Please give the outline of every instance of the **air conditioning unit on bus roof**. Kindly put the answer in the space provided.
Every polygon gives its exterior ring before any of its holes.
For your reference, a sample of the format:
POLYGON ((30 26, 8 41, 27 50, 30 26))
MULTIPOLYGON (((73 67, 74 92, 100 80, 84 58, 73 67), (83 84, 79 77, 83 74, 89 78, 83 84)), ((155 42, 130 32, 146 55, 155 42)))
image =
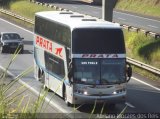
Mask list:
POLYGON ((81 20, 83 21, 98 21, 96 19, 88 18, 84 19, 81 20))
POLYGON ((58 14, 73 14, 73 12, 61 12, 58 14))
POLYGON ((84 18, 84 15, 72 15, 69 17, 74 18, 84 18))

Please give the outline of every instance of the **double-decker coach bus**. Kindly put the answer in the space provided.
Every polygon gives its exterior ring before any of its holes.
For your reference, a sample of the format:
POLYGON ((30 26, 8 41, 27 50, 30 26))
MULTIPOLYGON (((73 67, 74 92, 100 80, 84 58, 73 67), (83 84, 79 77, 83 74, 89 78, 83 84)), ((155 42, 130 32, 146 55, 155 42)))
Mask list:
POLYGON ((45 87, 56 92, 59 96, 63 97, 67 105, 73 104, 94 103, 95 101, 99 103, 104 102, 114 104, 125 101, 126 91, 126 84, 130 79, 132 74, 132 70, 130 66, 126 62, 126 55, 124 39, 122 30, 119 24, 109 22, 98 19, 80 14, 72 12, 53 11, 37 12, 35 18, 34 51, 35 73, 35 78, 42 81, 45 87))

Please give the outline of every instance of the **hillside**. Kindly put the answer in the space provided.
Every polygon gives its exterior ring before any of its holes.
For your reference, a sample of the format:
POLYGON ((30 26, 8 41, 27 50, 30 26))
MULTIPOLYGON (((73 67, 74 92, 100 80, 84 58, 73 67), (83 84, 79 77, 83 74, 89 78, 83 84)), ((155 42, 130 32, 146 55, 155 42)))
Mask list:
POLYGON ((146 15, 158 17, 160 18, 160 0, 118 0, 118 2, 116 6, 116 9, 127 11, 137 13, 144 15, 146 15))

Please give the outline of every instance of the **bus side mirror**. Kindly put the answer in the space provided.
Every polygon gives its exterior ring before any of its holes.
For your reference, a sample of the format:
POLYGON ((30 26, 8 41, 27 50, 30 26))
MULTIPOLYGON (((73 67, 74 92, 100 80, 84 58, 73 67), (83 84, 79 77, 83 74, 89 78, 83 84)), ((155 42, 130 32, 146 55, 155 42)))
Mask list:
POLYGON ((128 64, 127 71, 127 75, 129 79, 128 78, 127 82, 131 79, 132 73, 132 68, 130 64, 128 64))
POLYGON ((73 83, 73 69, 71 65, 72 64, 70 64, 68 72, 68 78, 70 83, 73 83))
POLYGON ((3 45, 0 39, 0 46, 2 46, 3 45))

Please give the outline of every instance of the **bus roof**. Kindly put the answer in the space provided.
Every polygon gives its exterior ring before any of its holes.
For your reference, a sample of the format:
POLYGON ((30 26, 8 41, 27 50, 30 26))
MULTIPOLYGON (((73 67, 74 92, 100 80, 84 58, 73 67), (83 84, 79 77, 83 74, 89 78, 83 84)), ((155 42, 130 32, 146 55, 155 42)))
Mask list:
POLYGON ((77 28, 89 28, 87 27, 91 28, 93 27, 94 28, 121 28, 119 24, 117 23, 108 22, 101 19, 100 19, 86 15, 80 14, 75 12, 61 11, 42 11, 44 12, 40 12, 36 13, 36 16, 46 19, 50 20, 51 21, 55 21, 68 26, 72 29, 77 28))

